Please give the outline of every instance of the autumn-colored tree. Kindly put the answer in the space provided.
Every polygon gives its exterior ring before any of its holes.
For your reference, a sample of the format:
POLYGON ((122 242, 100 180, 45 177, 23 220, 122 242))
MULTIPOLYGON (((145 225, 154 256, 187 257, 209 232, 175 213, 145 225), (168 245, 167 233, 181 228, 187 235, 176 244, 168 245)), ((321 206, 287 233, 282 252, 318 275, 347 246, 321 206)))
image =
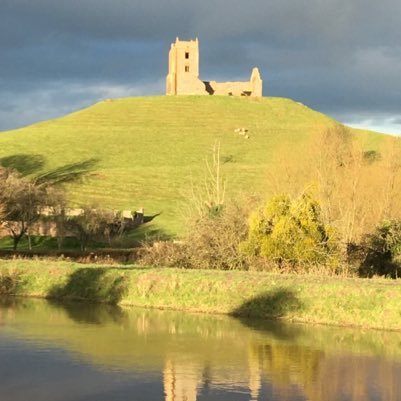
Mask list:
POLYGON ((378 220, 394 220, 401 219, 401 138, 397 137, 389 137, 384 140, 380 150, 379 159, 377 164, 379 168, 375 179, 378 189, 376 199, 377 199, 376 206, 379 214, 378 216, 378 220))
POLYGON ((381 146, 372 149, 346 127, 338 124, 311 135, 309 143, 301 149, 290 149, 281 153, 274 161, 269 175, 270 193, 294 196, 303 188, 313 188, 315 196, 320 205, 322 221, 336 228, 344 253, 350 243, 358 243, 384 219, 390 220, 401 218, 401 138, 388 137, 382 139, 381 146))

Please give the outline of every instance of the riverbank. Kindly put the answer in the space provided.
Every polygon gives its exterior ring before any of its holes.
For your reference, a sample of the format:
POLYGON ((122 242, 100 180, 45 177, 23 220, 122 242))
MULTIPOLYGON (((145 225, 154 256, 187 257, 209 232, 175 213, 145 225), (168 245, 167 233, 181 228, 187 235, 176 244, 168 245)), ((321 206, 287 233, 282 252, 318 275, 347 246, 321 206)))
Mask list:
POLYGON ((229 314, 246 317, 272 318, 314 324, 326 324, 390 330, 401 330, 401 281, 381 279, 348 279, 336 277, 321 277, 294 275, 281 275, 258 272, 230 271, 187 270, 167 268, 149 268, 119 265, 84 265, 67 261, 51 260, 17 260, 0 260, 0 294, 34 297, 77 300, 91 302, 104 302, 135 306, 183 310, 194 312, 229 314))

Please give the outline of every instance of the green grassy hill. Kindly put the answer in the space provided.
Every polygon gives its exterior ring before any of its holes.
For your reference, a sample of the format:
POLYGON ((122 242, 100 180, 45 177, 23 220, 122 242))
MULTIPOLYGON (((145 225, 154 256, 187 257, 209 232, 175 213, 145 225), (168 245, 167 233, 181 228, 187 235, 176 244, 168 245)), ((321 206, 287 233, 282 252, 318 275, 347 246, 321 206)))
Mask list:
MULTIPOLYGON (((276 149, 287 144, 293 149, 306 141, 310 135, 334 123, 332 119, 292 100, 280 98, 265 98, 259 99, 245 98, 188 96, 164 97, 137 97, 103 101, 88 108, 57 119, 0 134, 0 160, 14 155, 19 162, 26 160, 28 165, 30 160, 37 169, 35 173, 48 171, 68 164, 92 161, 93 174, 82 183, 70 185, 71 203, 76 206, 86 203, 96 204, 107 208, 133 210, 143 206, 147 215, 162 212, 156 223, 167 232, 179 232, 182 218, 180 211, 191 191, 192 186, 203 181, 206 169, 205 161, 211 154, 216 140, 220 143, 223 175, 227 178, 227 193, 233 195, 243 192, 264 193, 269 165, 276 149), (234 133, 235 128, 244 127, 249 130, 249 139, 234 133)), ((359 135, 365 138, 365 142, 374 147, 380 136, 374 133, 359 131, 359 135)))

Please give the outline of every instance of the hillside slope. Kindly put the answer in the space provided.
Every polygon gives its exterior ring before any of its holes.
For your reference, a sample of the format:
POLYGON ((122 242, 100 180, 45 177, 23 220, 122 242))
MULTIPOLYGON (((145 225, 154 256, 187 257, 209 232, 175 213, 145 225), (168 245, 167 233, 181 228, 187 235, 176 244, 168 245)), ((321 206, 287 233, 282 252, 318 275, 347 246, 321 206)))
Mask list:
MULTIPOLYGON (((263 192, 269 164, 276 149, 287 144, 293 148, 305 142, 310 135, 334 123, 332 119, 292 100, 280 98, 265 98, 259 99, 245 98, 188 96, 164 97, 137 97, 103 101, 88 108, 57 119, 0 134, 0 159, 9 160, 27 161, 28 170, 35 173, 48 171, 68 164, 89 162, 94 173, 82 183, 69 186, 72 205, 88 203, 110 208, 134 210, 142 205, 148 214, 163 212, 156 222, 160 227, 170 232, 180 231, 181 215, 180 211, 193 186, 203 181, 205 174, 205 160, 210 157, 215 143, 219 142, 221 147, 222 171, 227 179, 227 192, 232 195, 241 192, 263 192), (241 126, 249 130, 249 140, 233 131, 241 126)), ((359 131, 372 147, 380 136, 373 133, 359 131)))

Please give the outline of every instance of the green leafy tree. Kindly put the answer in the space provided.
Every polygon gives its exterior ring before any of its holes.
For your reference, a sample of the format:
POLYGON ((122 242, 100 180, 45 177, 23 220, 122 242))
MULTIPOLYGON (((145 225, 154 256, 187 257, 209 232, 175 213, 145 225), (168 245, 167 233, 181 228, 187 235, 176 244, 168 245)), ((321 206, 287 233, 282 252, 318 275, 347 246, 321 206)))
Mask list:
POLYGON ((359 270, 360 275, 370 277, 374 275, 380 275, 389 276, 397 279, 401 272, 401 221, 397 220, 391 220, 389 221, 385 221, 377 227, 373 233, 366 236, 364 243, 364 247, 366 251, 366 256, 359 270))
POLYGON ((315 264, 335 262, 336 246, 334 239, 334 230, 323 223, 319 205, 309 194, 303 194, 293 201, 286 195, 275 196, 267 203, 263 209, 253 213, 250 220, 248 237, 246 241, 241 243, 240 248, 246 254, 263 257, 281 266, 288 265, 295 267, 299 265, 315 264))

